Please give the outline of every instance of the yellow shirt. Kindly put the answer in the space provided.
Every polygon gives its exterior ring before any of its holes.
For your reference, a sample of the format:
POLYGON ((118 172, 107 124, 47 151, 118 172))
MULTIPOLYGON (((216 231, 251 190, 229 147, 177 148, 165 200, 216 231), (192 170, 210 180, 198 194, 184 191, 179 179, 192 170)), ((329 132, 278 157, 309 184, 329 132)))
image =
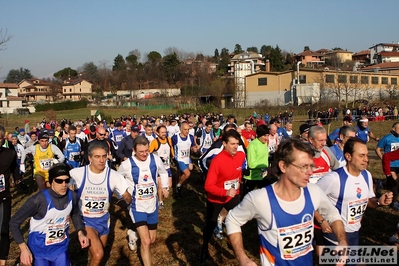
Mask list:
POLYGON ((49 177, 48 172, 49 168, 51 167, 53 163, 54 153, 53 153, 51 148, 51 144, 49 144, 49 145, 45 151, 41 151, 40 146, 38 143, 35 148, 34 163, 34 175, 38 175, 42 176, 45 180, 47 183, 49 177))

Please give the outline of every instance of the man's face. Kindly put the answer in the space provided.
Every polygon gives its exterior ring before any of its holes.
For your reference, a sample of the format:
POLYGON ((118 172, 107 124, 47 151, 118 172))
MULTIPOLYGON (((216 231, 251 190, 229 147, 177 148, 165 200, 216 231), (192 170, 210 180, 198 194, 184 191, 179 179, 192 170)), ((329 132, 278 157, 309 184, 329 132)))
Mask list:
POLYGON ((14 146, 17 145, 17 137, 12 137, 11 142, 14 146))
POLYGON ((68 189, 68 184, 70 180, 70 178, 66 175, 61 175, 63 176, 59 176, 55 178, 54 178, 51 184, 51 186, 52 190, 56 192, 59 195, 65 195, 68 189), (60 184, 57 183, 57 181, 63 181, 61 180, 66 180, 60 184))
POLYGON ((138 144, 135 149, 135 156, 138 160, 143 161, 144 161, 148 158, 149 152, 149 148, 148 144, 144 145, 140 144, 138 144))
POLYGON ((271 136, 274 136, 277 132, 277 128, 273 123, 271 126, 270 124, 270 128, 269 131, 271 136))
POLYGON ((312 146, 318 151, 321 151, 324 147, 326 144, 327 138, 327 134, 325 133, 317 133, 314 138, 310 137, 309 136, 309 141, 312 146))
POLYGON ((106 133, 104 128, 98 128, 97 134, 97 138, 100 140, 104 140, 106 133))
POLYGON ((71 141, 75 140, 76 136, 76 130, 70 130, 69 132, 69 136, 70 140, 73 140, 71 141))
POLYGON ((266 135, 260 136, 258 137, 259 141, 264 144, 266 143, 269 138, 269 134, 264 134, 266 135))
POLYGON ((37 139, 37 135, 33 134, 32 133, 30 137, 33 142, 35 142, 37 139))
POLYGON ((246 124, 245 128, 247 132, 251 131, 252 127, 251 124, 246 124))
POLYGON ((91 156, 88 156, 90 162, 92 167, 97 171, 100 172, 102 172, 105 168, 107 160, 107 152, 106 150, 101 148, 98 148, 93 150, 91 156))
POLYGON ((228 118, 228 123, 231 124, 235 123, 234 122, 234 118, 230 118, 229 120, 228 118))
POLYGON ((220 125, 220 124, 221 123, 217 122, 215 123, 214 123, 213 127, 215 128, 213 129, 218 129, 220 125))
POLYGON ((344 121, 343 124, 348 126, 352 126, 352 122, 348 121, 344 121))
POLYGON ((139 134, 139 132, 137 131, 131 131, 130 134, 131 132, 131 137, 134 138, 136 138, 139 134))
POLYGON ((212 125, 209 125, 205 127, 205 130, 208 134, 212 129, 212 125))
POLYGON ((189 125, 186 123, 184 123, 181 127, 181 136, 186 137, 188 136, 189 132, 189 125))
POLYGON ((351 168, 360 172, 366 169, 368 165, 368 149, 366 145, 361 143, 355 143, 354 146, 354 151, 352 155, 348 154, 350 153, 345 153, 344 155, 347 161, 347 165, 351 168))
POLYGON ((396 125, 396 126, 391 129, 396 133, 399 134, 399 124, 396 125))
POLYGON ((148 136, 152 135, 153 131, 153 128, 151 127, 146 127, 145 130, 147 136, 148 136))
POLYGON ((158 137, 163 140, 165 140, 167 135, 167 131, 166 128, 162 127, 161 127, 158 132, 158 137))
POLYGON ((229 136, 227 144, 226 142, 222 142, 223 145, 225 150, 231 155, 233 156, 237 153, 239 141, 233 137, 230 137, 229 136))
POLYGON ((314 162, 312 156, 305 152, 294 149, 292 156, 295 160, 291 163, 287 165, 282 160, 278 163, 280 168, 283 173, 282 178, 287 178, 290 183, 297 187, 306 187, 309 182, 310 177, 313 173, 314 162))
POLYGON ((23 136, 25 135, 25 132, 23 131, 19 133, 22 137, 23 136))
POLYGON ((61 132, 61 127, 59 125, 56 129, 57 132, 61 132))
POLYGON ((368 122, 361 122, 361 126, 365 128, 369 127, 368 126, 368 122))
POLYGON ((291 131, 293 126, 292 124, 287 124, 286 126, 286 130, 289 131, 291 131))
POLYGON ((68 132, 69 130, 69 125, 67 124, 65 124, 64 129, 65 132, 68 132))
POLYGON ((46 149, 47 148, 49 144, 49 140, 47 139, 40 139, 39 141, 39 145, 40 145, 42 149, 46 149))
POLYGON ((348 140, 349 139, 352 137, 356 137, 356 133, 351 131, 348 131, 345 136, 341 134, 340 133, 340 138, 342 146, 345 145, 345 144, 348 140))
POLYGON ((76 134, 80 134, 82 129, 80 126, 76 128, 78 129, 77 130, 76 134))

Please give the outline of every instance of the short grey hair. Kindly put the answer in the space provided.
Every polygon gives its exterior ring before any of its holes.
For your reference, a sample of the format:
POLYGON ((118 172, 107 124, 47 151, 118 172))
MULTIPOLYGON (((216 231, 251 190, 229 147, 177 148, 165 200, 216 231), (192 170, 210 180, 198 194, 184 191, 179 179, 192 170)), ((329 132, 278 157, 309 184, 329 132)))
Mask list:
POLYGON ((317 134, 323 133, 327 133, 324 127, 320 126, 311 126, 309 130, 308 136, 313 139, 314 139, 317 134))

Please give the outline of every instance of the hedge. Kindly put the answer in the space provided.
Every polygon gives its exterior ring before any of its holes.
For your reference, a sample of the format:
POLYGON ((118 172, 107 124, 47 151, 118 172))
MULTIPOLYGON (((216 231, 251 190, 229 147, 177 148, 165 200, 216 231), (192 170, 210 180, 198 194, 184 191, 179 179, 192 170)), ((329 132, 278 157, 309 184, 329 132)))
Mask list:
POLYGON ((37 104, 35 106, 36 112, 51 110, 59 111, 64 110, 69 110, 82 108, 86 108, 87 104, 87 101, 83 99, 84 100, 76 101, 67 101, 55 103, 37 104))

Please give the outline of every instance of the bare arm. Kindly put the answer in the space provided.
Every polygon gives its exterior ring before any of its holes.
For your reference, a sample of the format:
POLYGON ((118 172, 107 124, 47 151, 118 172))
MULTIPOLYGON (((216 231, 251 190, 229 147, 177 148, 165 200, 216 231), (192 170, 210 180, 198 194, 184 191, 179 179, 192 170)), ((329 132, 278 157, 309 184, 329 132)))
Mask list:
POLYGON ((127 189, 123 195, 122 194, 122 199, 128 203, 129 204, 130 204, 132 200, 132 196, 131 195, 128 191, 127 189))
POLYGON ((381 159, 383 158, 383 152, 382 154, 383 149, 378 147, 377 147, 375 151, 376 151, 377 156, 381 159))
POLYGON ((331 227, 334 234, 338 241, 338 245, 342 246, 346 246, 347 244, 346 234, 345 231, 343 223, 341 220, 337 220, 332 223, 331 222, 331 227))
POLYGON ((246 254, 244 248, 243 243, 242 234, 240 231, 239 233, 235 233, 231 234, 228 236, 234 251, 235 255, 237 258, 241 266, 248 265, 248 266, 252 265, 256 265, 256 263, 250 259, 249 258, 246 254))

